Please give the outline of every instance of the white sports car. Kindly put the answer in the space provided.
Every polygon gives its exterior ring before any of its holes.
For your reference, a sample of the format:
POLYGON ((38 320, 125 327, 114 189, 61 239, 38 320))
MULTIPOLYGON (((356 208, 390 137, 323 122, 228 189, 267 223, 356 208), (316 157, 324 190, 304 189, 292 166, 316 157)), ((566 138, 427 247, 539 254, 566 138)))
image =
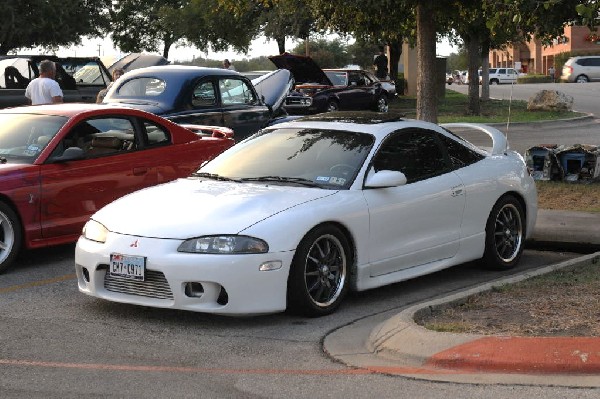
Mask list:
POLYGON ((363 113, 327 113, 272 126, 225 151, 189 177, 129 194, 99 210, 86 225, 77 245, 75 259, 80 292, 116 302, 230 315, 270 313, 287 310, 311 316, 321 316, 335 311, 349 290, 369 289, 422 275, 478 258, 485 268, 510 269, 519 261, 527 234, 533 231, 537 210, 536 188, 521 156, 509 149, 504 135, 494 128, 481 125, 468 125, 492 137, 491 149, 480 149, 447 130, 466 124, 441 125, 405 119, 389 114, 363 113))

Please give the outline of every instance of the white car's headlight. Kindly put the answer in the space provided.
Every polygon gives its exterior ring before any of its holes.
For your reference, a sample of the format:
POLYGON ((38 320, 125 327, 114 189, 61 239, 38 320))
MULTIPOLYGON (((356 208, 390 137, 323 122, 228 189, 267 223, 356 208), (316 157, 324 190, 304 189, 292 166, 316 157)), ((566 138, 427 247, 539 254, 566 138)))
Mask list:
POLYGON ((94 220, 90 220, 84 225, 82 235, 86 239, 103 243, 106 241, 107 233, 108 235, 108 230, 105 226, 98 222, 94 220))
POLYGON ((214 254, 243 254, 264 253, 268 252, 268 246, 266 242, 262 240, 248 236, 232 235, 222 235, 220 236, 209 236, 199 237, 187 240, 178 247, 178 252, 214 254))

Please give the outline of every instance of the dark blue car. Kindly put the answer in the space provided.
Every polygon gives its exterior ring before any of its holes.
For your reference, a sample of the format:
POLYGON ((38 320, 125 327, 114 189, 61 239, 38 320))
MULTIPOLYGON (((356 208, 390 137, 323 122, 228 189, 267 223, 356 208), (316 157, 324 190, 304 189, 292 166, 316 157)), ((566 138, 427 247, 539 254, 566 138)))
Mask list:
POLYGON ((168 65, 136 69, 125 74, 112 85, 103 102, 124 105, 144 110, 164 117, 179 124, 197 124, 229 127, 234 130, 235 139, 239 141, 268 125, 278 118, 285 118, 286 114, 282 106, 293 83, 289 71, 283 70, 275 71, 257 82, 256 88, 249 79, 234 71, 222 69, 174 65, 168 65))

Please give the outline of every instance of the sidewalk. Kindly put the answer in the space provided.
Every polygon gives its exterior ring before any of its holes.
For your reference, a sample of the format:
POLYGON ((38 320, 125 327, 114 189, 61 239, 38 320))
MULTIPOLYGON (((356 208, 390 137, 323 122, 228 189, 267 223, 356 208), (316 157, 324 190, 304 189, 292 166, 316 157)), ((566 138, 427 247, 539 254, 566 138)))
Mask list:
MULTIPOLYGON (((407 376, 413 378, 467 383, 554 385, 580 387, 600 387, 600 337, 530 337, 488 336, 469 334, 441 333, 426 329, 414 322, 414 316, 421 312, 429 312, 431 308, 458 301, 466 297, 507 283, 511 283, 573 265, 597 263, 600 258, 600 251, 557 264, 500 280, 408 308, 401 311, 395 310, 363 319, 337 330, 324 339, 324 349, 329 355, 345 364, 387 374, 407 376)), ((600 214, 576 212, 540 210, 534 233, 527 246, 553 246, 560 249, 576 247, 600 248, 600 214)))

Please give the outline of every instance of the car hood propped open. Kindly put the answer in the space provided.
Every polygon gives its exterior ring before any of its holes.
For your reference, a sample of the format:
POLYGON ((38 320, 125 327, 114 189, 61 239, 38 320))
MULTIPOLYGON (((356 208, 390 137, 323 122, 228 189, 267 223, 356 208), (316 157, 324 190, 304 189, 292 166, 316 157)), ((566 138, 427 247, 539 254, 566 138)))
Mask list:
POLYGON ((277 68, 289 70, 292 74, 296 83, 313 83, 331 86, 334 86, 327 76, 311 57, 305 56, 294 55, 286 52, 280 55, 267 57, 277 66, 277 68))
POLYGON ((274 110, 277 110, 284 105, 285 99, 291 90, 294 84, 294 80, 289 70, 285 69, 279 69, 277 70, 252 80, 252 82, 259 96, 263 98, 264 102, 274 110))

